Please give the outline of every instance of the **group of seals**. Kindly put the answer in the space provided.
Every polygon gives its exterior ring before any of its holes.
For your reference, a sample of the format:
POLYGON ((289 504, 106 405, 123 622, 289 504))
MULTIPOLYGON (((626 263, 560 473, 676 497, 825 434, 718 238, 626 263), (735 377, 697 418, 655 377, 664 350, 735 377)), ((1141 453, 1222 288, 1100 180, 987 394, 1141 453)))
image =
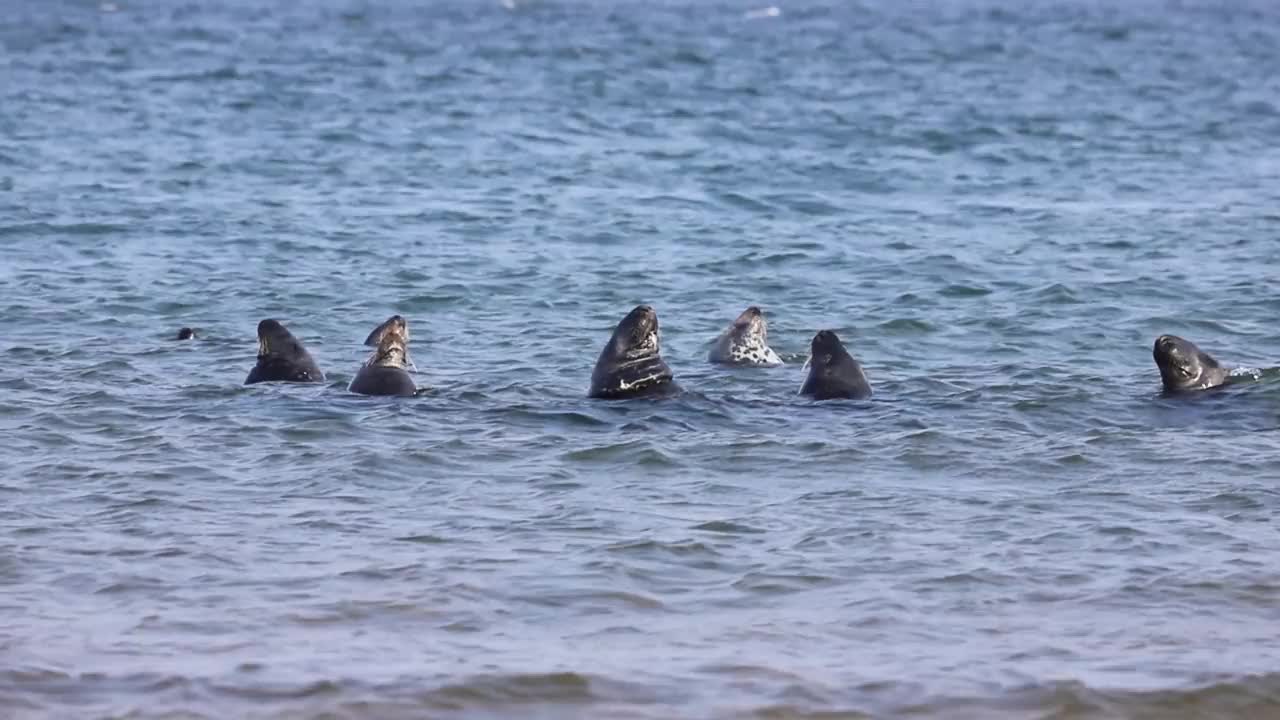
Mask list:
MULTIPOLYGON (((604 399, 620 399, 666 395, 680 391, 672 371, 661 357, 657 313, 650 305, 639 305, 620 321, 600 354, 593 370, 588 397, 604 399)), ((822 330, 812 339, 808 376, 798 393, 818 400, 839 399, 863 399, 871 396, 872 390, 860 365, 850 354, 832 330, 822 330)), ((716 339, 708 357, 709 362, 728 365, 769 367, 784 364, 777 353, 767 343, 767 321, 759 307, 750 306, 716 339)))
MULTIPOLYGON (((681 391, 672 371, 661 355, 658 318, 653 307, 643 304, 635 307, 619 322, 598 357, 592 373, 588 397, 602 399, 620 399, 667 396, 681 391)), ((408 370, 412 363, 408 355, 409 332, 407 319, 395 314, 372 330, 363 344, 375 348, 347 387, 354 394, 381 396, 414 396, 420 392, 408 370)), ((864 371, 833 330, 821 330, 811 339, 808 372, 798 394, 820 400, 869 398, 873 393, 864 371)), ((301 341, 276 319, 264 319, 257 326, 258 348, 256 363, 245 379, 245 385, 266 382, 324 383, 326 377, 301 341)), ((1229 384, 1235 376, 1230 369, 1186 339, 1173 335, 1162 335, 1154 342, 1153 353, 1165 393, 1176 394, 1210 389, 1229 384)), ((710 363, 738 366, 772 367, 784 364, 781 358, 768 344, 767 322, 759 306, 749 306, 715 340, 707 358, 710 363)), ((180 341, 199 337, 194 329, 185 326, 175 336, 180 341)))
MULTIPOLYGON (((365 345, 375 347, 374 351, 358 371, 348 388, 350 392, 365 395, 408 396, 417 394, 417 388, 406 369, 409 362, 407 347, 409 335, 407 321, 399 315, 394 315, 374 329, 365 340, 365 345)), ((273 319, 264 319, 257 325, 258 351, 256 363, 247 376, 244 385, 276 381, 304 383, 319 383, 325 381, 325 376, 302 342, 278 321, 273 319)))
MULTIPOLYGON (((660 355, 657 314, 650 305, 639 305, 618 324, 596 363, 588 396, 595 398, 614 399, 643 397, 676 392, 679 388, 670 369, 660 355)), ((862 366, 849 352, 833 330, 821 330, 811 340, 807 375, 798 393, 818 400, 870 398, 872 390, 862 366)), ((1153 356, 1160 373, 1164 392, 1172 394, 1216 388, 1230 383, 1235 375, 1215 359, 1184 338, 1162 334, 1154 343, 1153 356)), ((709 362, 728 365, 769 367, 784 364, 777 353, 768 345, 766 319, 758 306, 749 306, 716 339, 708 355, 709 362)))

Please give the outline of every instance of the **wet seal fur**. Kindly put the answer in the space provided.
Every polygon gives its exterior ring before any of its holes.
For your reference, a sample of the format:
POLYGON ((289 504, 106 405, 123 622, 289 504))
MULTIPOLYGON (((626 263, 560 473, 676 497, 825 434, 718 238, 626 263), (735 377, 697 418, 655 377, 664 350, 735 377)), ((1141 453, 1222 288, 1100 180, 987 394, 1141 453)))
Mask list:
POLYGON ((365 345, 376 348, 347 387, 350 392, 365 395, 388 396, 415 396, 418 390, 406 368, 409 364, 408 348, 409 332, 406 319, 399 315, 394 315, 372 331, 365 341, 365 345))
POLYGON ((175 340, 189 340, 197 337, 195 330, 189 327, 183 327, 177 332, 175 340))
POLYGON ((672 372, 660 355, 658 316, 650 305, 638 305, 620 321, 600 354, 593 370, 588 397, 603 399, 616 399, 658 396, 676 393, 679 389, 672 372))
POLYGON ((708 356, 709 362, 718 364, 752 366, 776 366, 784 363, 767 342, 767 324, 763 314, 758 306, 750 306, 736 318, 734 322, 718 337, 708 356))
POLYGON ((824 330, 817 333, 812 340, 808 374, 799 392, 816 400, 841 399, 864 399, 872 396, 872 390, 860 364, 851 356, 833 331, 824 330))
POLYGON ((1164 390, 1169 393, 1189 392, 1217 387, 1229 383, 1230 369, 1222 366, 1216 359, 1199 349, 1194 343, 1174 335, 1162 335, 1156 339, 1153 348, 1153 357, 1160 373, 1164 390))
POLYGON ((326 378, 303 344, 275 319, 264 319, 257 325, 258 349, 257 362, 245 380, 245 384, 276 381, 311 383, 323 382, 326 378))

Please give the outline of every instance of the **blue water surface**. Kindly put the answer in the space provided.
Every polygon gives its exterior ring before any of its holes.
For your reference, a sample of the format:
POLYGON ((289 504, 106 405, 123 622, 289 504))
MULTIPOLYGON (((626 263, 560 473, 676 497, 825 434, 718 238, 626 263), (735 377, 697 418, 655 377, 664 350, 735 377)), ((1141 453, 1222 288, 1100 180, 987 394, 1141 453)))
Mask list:
POLYGON ((956 2, 463 0, 307 3, 15 0, 0 18, 0 716, 18 718, 1209 718, 1280 714, 1280 534, 1280 384, 1272 377, 1191 398, 1162 398, 1150 346, 1159 333, 1184 335, 1226 364, 1262 369, 1280 364, 1280 7, 1266 2, 956 2), (658 309, 665 356, 686 392, 673 400, 606 403, 585 398, 592 365, 617 320, 642 301, 658 309), (395 312, 409 319, 421 398, 366 398, 346 393, 372 327, 395 312), (797 396, 810 337, 833 328, 865 367, 876 392, 871 401, 816 403, 797 396), (244 385, 264 317, 278 318, 303 340, 329 376, 325 385, 244 385), (707 343, 750 303, 764 307, 783 368, 726 370, 706 363, 707 343))

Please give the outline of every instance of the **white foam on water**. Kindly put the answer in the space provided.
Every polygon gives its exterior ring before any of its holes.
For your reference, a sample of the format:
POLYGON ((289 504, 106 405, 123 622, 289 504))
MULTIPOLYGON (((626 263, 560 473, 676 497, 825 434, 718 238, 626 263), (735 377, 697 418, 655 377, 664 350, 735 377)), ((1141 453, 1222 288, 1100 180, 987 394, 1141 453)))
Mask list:
POLYGON ((769 7, 754 9, 746 12, 744 16, 747 19, 760 19, 777 17, 781 15, 781 10, 776 6, 769 6, 769 7))

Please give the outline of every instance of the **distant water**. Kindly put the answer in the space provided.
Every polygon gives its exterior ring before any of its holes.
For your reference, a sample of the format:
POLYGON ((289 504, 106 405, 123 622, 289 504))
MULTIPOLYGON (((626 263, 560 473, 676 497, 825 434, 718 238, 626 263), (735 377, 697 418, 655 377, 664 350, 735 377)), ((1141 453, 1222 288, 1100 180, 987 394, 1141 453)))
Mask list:
POLYGON ((1015 2, 671 1, 215 2, 15 0, 0 18, 0 718, 1260 718, 1280 715, 1280 382, 1269 379, 1192 399, 1161 399, 1150 345, 1159 333, 1182 334, 1228 363, 1264 369, 1280 362, 1280 7, 1270 2, 1015 2), (658 308, 667 358, 688 392, 672 401, 605 404, 584 399, 591 367, 614 323, 640 301, 658 308), (347 395, 369 329, 394 312, 409 317, 422 399, 380 400, 347 395), (865 365, 877 395, 867 403, 812 403, 796 397, 809 337, 833 327, 865 365), (261 318, 280 318, 306 342, 331 379, 326 386, 244 386, 261 318), (705 343, 751 303, 764 307, 785 368, 751 371, 708 367, 705 343), (202 333, 195 343, 169 339, 184 324, 202 333))

